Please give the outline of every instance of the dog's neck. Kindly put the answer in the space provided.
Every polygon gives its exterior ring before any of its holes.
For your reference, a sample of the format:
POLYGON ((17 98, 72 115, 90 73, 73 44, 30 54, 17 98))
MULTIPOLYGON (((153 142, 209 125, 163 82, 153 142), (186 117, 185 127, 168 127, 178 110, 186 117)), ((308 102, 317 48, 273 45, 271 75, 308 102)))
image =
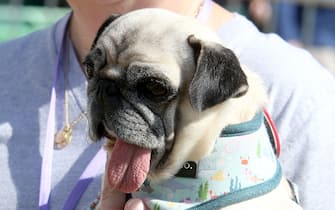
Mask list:
MULTIPOLYGON (((215 148, 210 155, 198 162, 197 174, 195 178, 193 173, 186 173, 193 176, 175 177, 160 183, 151 183, 148 181, 142 186, 141 191, 134 193, 135 197, 145 198, 149 206, 151 205, 151 199, 163 207, 166 205, 174 205, 180 209, 197 205, 202 202, 206 202, 206 204, 213 202, 222 207, 246 200, 247 199, 260 196, 275 188, 279 183, 282 176, 280 167, 270 141, 273 135, 271 129, 267 128, 263 122, 263 113, 258 113, 253 120, 237 125, 227 127, 216 141, 215 148), (235 197, 232 201, 232 196, 235 197)), ((186 171, 194 169, 195 165, 184 165, 186 171)))

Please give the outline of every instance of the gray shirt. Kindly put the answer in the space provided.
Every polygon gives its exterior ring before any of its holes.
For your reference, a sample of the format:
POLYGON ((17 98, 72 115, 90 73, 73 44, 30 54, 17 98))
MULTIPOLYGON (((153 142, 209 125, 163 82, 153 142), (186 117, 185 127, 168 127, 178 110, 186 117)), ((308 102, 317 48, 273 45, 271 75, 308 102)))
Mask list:
MULTIPOLYGON (((236 14, 234 19, 220 29, 219 33, 226 45, 237 53, 242 63, 259 73, 265 81, 270 98, 268 108, 272 115, 278 128, 282 142, 281 161, 286 175, 300 186, 303 205, 308 210, 331 210, 335 204, 333 197, 335 193, 335 182, 333 178, 335 171, 335 156, 332 148, 335 141, 334 127, 335 123, 335 80, 329 72, 321 66, 305 51, 291 46, 275 35, 266 35, 261 33, 246 19, 236 14)), ((49 28, 0 45, 0 187, 1 209, 38 209, 38 200, 42 154, 46 133, 46 125, 51 92, 56 62, 65 25, 68 17, 65 17, 49 28)), ((65 201, 83 170, 101 146, 101 143, 91 143, 87 136, 87 120, 81 120, 74 130, 72 143, 62 150, 53 151, 51 209, 61 209, 65 201)), ((86 82, 72 48, 69 54, 72 58, 69 66, 71 91, 70 92, 70 120, 75 119, 81 111, 86 109, 86 82)), ((97 195, 100 189, 100 175, 89 186, 76 209, 85 209, 97 195)), ((63 96, 64 84, 60 81, 57 87, 57 130, 64 125, 64 100, 63 96)), ((61 69, 68 68, 62 63, 61 69)))

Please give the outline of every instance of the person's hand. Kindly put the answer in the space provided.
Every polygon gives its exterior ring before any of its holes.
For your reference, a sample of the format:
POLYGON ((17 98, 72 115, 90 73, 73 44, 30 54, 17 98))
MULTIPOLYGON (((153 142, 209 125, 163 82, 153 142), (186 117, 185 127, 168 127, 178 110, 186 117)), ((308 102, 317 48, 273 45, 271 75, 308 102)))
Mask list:
POLYGON ((106 176, 104 176, 104 180, 102 192, 101 192, 99 204, 97 210, 124 210, 125 205, 125 201, 126 197, 124 193, 118 191, 110 188, 107 182, 106 181, 106 176))
POLYGON ((104 189, 102 193, 99 205, 98 210, 148 210, 144 203, 141 199, 135 199, 135 198, 128 200, 125 204, 125 194, 117 191, 105 188, 104 189))
POLYGON ((127 201, 125 206, 124 209, 125 210, 149 210, 141 199, 137 199, 133 198, 135 199, 131 199, 127 201))

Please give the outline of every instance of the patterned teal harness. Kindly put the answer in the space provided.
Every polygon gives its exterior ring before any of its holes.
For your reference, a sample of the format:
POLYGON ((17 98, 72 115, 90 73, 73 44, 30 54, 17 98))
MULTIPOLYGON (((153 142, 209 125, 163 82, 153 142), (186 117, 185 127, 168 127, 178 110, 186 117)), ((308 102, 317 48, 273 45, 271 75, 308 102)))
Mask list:
MULTIPOLYGON (((147 180, 140 190, 132 194, 132 197, 138 198, 142 198, 150 209, 158 210, 185 209, 199 210, 218 209, 253 198, 263 195, 271 191, 278 186, 282 176, 282 172, 272 145, 273 136, 264 122, 264 117, 263 112, 259 112, 252 121, 226 127, 219 137, 216 141, 213 152, 197 163, 196 177, 192 178, 180 177, 174 177, 168 180, 158 183, 151 183, 147 180)), ((191 169, 192 165, 185 163, 184 168, 191 169)))

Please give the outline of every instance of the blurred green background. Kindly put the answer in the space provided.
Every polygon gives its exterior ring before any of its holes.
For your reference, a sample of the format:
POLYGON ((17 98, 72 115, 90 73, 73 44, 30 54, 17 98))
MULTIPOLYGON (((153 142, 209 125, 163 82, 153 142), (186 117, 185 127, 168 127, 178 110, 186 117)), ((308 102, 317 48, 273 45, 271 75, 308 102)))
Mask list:
POLYGON ((28 0, 24 1, 14 0, 0 0, 0 42, 18 37, 40 29, 45 28, 70 11, 65 2, 57 1, 57 4, 53 4, 51 1, 35 0, 28 0))

